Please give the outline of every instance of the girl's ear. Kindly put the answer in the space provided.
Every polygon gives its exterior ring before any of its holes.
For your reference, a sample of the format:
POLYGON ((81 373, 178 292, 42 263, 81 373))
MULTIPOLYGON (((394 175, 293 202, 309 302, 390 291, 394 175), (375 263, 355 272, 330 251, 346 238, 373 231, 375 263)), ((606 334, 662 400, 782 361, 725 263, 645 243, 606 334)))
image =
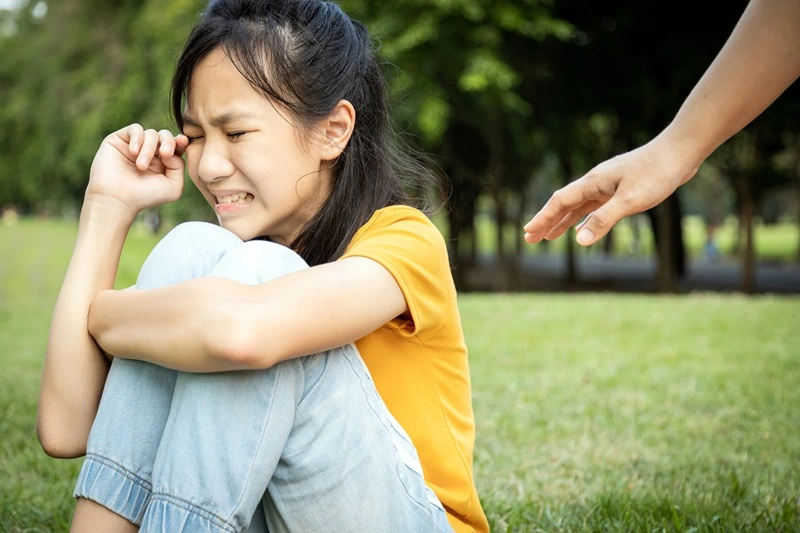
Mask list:
POLYGON ((346 100, 340 100, 322 124, 323 132, 326 138, 323 142, 321 155, 323 160, 335 160, 342 152, 348 143, 353 131, 356 117, 354 108, 350 102, 346 100))

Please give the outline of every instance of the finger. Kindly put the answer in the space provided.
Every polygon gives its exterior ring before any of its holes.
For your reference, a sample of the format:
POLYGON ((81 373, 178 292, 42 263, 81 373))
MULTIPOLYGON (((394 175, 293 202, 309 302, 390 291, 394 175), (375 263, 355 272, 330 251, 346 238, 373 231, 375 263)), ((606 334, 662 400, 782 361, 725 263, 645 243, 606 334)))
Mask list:
POLYGON ((158 131, 159 143, 157 154, 159 157, 164 158, 172 156, 175 152, 176 145, 174 136, 169 130, 163 129, 158 131))
POLYGON ((566 216, 548 233, 543 237, 547 240, 552 240, 557 238, 564 234, 568 230, 602 205, 600 202, 591 202, 581 207, 581 209, 571 212, 566 216))
POLYGON ((137 168, 141 170, 147 170, 156 152, 159 142, 158 134, 154 129, 149 129, 144 131, 142 143, 136 163, 137 168))
POLYGON ((581 207, 586 202, 600 199, 605 194, 595 182, 591 175, 587 175, 555 192, 543 207, 524 228, 534 242, 541 240, 560 222, 570 213, 581 207))
MULTIPOLYGON (((565 220, 574 218, 572 214, 568 214, 557 224, 543 229, 536 234, 526 232, 524 235, 524 239, 530 244, 534 244, 543 240, 553 240, 561 236, 569 225, 564 223, 565 220), (546 229, 547 233, 543 233, 546 229)), ((530 223, 524 227, 529 227, 530 223)))
POLYGON ((189 139, 185 134, 180 134, 175 137, 176 148, 174 153, 177 155, 182 156, 189 144, 189 139))
POLYGON ((123 138, 127 137, 126 141, 128 142, 128 148, 131 155, 135 157, 137 156, 141 147, 144 136, 144 131, 141 125, 135 123, 130 125, 123 130, 123 138))
POLYGON ((606 235, 617 222, 626 216, 634 213, 629 210, 625 210, 624 202, 618 199, 613 198, 590 214, 577 228, 577 234, 576 239, 579 244, 586 246, 593 244, 606 235))
POLYGON ((184 160, 177 154, 166 158, 162 158, 162 161, 165 167, 164 175, 171 181, 171 189, 170 200, 177 200, 182 194, 184 183, 184 160))

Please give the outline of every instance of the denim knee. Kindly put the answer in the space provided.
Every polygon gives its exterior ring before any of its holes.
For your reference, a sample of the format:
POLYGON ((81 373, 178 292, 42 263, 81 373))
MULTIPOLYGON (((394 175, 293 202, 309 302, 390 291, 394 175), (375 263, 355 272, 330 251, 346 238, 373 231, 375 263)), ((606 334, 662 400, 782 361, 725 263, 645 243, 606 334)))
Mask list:
POLYGON ((207 276, 227 252, 242 244, 241 240, 231 232, 213 224, 202 222, 187 222, 177 226, 164 237, 151 252, 140 271, 136 286, 140 288, 154 288, 178 283, 199 277, 207 276))
POLYGON ((308 268, 307 264, 297 253, 286 247, 270 241, 247 241, 229 250, 221 259, 210 275, 224 277, 245 283, 252 284, 263 283, 272 279, 294 272, 308 268))

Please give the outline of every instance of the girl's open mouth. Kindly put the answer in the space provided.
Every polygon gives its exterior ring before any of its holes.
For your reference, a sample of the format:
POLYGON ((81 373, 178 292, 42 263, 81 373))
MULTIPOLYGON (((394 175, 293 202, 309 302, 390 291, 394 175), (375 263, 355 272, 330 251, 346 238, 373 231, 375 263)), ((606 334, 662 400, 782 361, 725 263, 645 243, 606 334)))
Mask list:
POLYGON ((247 209, 255 198, 252 194, 244 192, 240 192, 222 196, 215 196, 217 204, 214 207, 216 213, 221 216, 230 215, 235 215, 241 213, 247 209))

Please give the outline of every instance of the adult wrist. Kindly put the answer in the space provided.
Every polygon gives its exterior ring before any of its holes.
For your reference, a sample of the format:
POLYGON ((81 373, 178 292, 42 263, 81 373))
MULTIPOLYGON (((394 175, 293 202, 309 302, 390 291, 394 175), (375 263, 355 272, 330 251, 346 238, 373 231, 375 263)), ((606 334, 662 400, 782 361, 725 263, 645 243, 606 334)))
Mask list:
POLYGON ((682 132, 672 123, 651 141, 657 151, 664 154, 670 161, 680 169, 680 174, 678 186, 685 184, 694 176, 700 166, 714 149, 706 149, 702 144, 688 132, 682 132))

